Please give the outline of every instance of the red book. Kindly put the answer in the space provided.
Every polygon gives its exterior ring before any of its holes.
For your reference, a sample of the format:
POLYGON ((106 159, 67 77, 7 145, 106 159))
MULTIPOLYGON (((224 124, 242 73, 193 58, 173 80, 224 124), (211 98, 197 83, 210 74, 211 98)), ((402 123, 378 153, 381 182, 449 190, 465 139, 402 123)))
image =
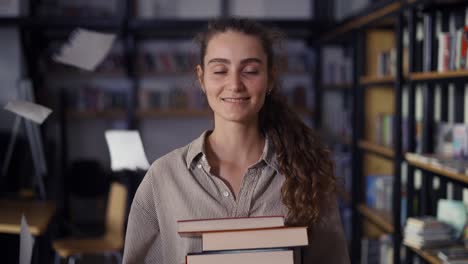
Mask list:
POLYGON ((461 48, 460 65, 460 69, 467 69, 467 61, 468 43, 468 25, 463 27, 465 28, 464 29, 461 41, 461 48))

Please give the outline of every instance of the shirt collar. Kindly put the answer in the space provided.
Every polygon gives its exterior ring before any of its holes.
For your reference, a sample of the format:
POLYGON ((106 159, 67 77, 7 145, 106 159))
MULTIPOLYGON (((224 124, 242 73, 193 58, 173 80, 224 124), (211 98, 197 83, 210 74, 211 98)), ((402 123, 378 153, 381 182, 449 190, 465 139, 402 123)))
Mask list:
POLYGON ((260 159, 262 160, 268 165, 274 169, 278 172, 278 165, 275 151, 273 143, 271 141, 267 135, 265 135, 265 145, 263 150, 262 155, 260 159))
POLYGON ((204 151, 205 140, 207 135, 212 132, 207 130, 202 133, 199 137, 190 143, 187 154, 186 159, 187 168, 190 169, 191 166, 195 159, 196 158, 201 154, 205 154, 204 151))
MULTIPOLYGON (((204 147, 207 135, 212 132, 207 130, 202 133, 198 138, 193 141, 189 146, 187 154, 186 159, 187 168, 190 169, 193 163, 201 154, 206 155, 204 147)), ((265 145, 261 156, 259 161, 262 160, 269 166, 270 166, 278 172, 278 163, 276 158, 276 154, 272 143, 267 136, 265 136, 266 142, 265 140, 265 145)))

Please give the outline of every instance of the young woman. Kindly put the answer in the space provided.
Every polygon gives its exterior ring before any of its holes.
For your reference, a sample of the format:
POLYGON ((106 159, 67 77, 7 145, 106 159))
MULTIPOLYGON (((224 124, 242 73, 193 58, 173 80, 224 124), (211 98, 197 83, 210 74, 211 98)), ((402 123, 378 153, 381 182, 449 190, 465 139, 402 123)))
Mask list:
POLYGON ((288 225, 309 225, 309 246, 302 249, 302 263, 350 263, 336 203, 333 167, 329 154, 314 134, 286 104, 278 94, 278 88, 273 47, 279 35, 250 20, 240 19, 217 20, 209 24, 207 30, 198 36, 201 58, 196 70, 201 87, 214 114, 214 127, 212 131, 207 131, 188 145, 174 151, 155 161, 139 187, 134 199, 129 218, 124 253, 124 263, 184 264, 187 253, 201 251, 201 238, 181 238, 177 233, 177 221, 186 219, 285 215, 288 225))

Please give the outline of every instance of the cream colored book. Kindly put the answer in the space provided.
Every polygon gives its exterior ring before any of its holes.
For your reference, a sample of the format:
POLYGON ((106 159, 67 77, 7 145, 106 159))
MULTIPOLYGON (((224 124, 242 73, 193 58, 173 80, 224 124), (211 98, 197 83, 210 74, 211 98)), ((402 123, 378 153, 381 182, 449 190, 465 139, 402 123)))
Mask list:
POLYGON ((307 227, 277 227, 279 228, 259 229, 245 230, 221 232, 210 232, 202 234, 203 251, 228 250, 253 249, 270 248, 291 247, 304 246, 308 245, 308 240, 307 227))
POLYGON ((186 260, 186 264, 220 264, 218 263, 227 264, 294 264, 293 250, 273 250, 269 251, 246 251, 224 252, 217 252, 212 254, 206 253, 197 254, 191 255, 187 255, 186 260))

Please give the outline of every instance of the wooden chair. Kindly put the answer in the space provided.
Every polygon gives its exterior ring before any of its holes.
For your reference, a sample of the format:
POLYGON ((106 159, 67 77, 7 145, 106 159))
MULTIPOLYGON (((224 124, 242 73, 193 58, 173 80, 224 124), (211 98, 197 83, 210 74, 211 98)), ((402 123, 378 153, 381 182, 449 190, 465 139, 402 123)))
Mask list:
POLYGON ((106 216, 106 222, 105 226, 106 230, 104 236, 95 238, 78 239, 68 238, 57 240, 53 242, 53 247, 56 253, 55 256, 55 263, 58 264, 62 258, 68 259, 68 263, 75 263, 75 259, 81 255, 96 254, 101 254, 107 257, 113 256, 117 258, 118 263, 122 263, 122 257, 121 253, 124 243, 124 229, 126 216, 127 196, 127 189, 122 183, 113 182, 110 188, 110 192, 108 198, 106 216))

